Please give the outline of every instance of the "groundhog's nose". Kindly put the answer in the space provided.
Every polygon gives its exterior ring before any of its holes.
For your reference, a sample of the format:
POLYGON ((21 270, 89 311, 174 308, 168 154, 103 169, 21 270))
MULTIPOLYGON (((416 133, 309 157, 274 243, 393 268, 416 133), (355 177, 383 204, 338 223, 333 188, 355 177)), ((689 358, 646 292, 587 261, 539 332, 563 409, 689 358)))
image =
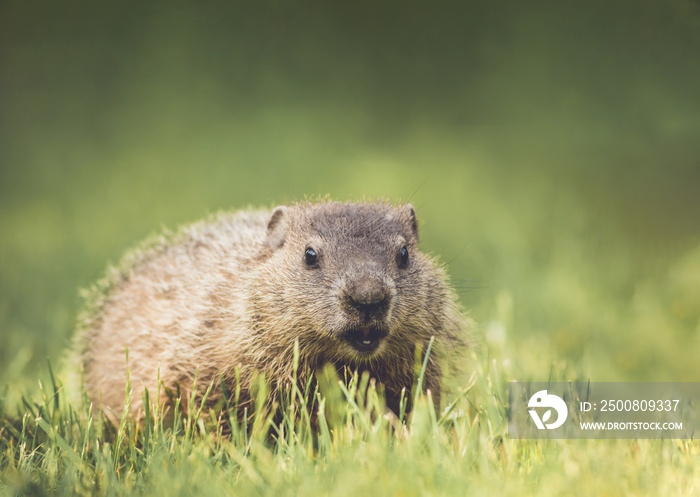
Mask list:
POLYGON ((353 282, 347 289, 347 301, 349 305, 358 311, 366 314, 368 318, 372 317, 377 314, 385 312, 388 307, 390 298, 390 291, 382 281, 378 279, 369 277, 365 277, 353 282))

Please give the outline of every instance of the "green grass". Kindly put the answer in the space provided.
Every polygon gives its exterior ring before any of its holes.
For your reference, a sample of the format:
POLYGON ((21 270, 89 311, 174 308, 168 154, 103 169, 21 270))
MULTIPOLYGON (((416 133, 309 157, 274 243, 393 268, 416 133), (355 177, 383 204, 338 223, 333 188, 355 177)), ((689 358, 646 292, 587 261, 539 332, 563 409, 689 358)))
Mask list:
MULTIPOLYGON (((35 230, 45 254, 12 249, 21 237, 5 239, 2 251, 16 256, 0 259, 4 275, 28 275, 23 278, 0 280, 7 305, 0 318, 6 336, 0 402, 0 495, 63 495, 355 495, 359 494, 412 495, 692 495, 700 492, 700 444, 692 441, 656 440, 512 440, 507 437, 504 401, 507 383, 512 380, 697 381, 697 352, 700 348, 700 250, 693 232, 655 254, 622 229, 625 218, 601 215, 571 189, 553 198, 544 179, 534 174, 524 186, 490 178, 474 170, 457 168, 458 158, 446 156, 440 173, 455 179, 441 185, 448 202, 425 203, 423 192, 412 200, 419 208, 423 247, 450 260, 449 271, 463 303, 481 325, 476 333, 479 344, 463 362, 466 376, 452 379, 444 403, 456 402, 449 414, 433 413, 424 401, 400 427, 380 415, 381 401, 372 394, 367 405, 351 391, 332 390, 322 403, 328 425, 313 433, 297 398, 288 401, 281 429, 270 431, 268 416, 257 416, 250 430, 229 426, 232 437, 221 437, 209 411, 168 425, 162 413, 152 412, 145 428, 137 427, 125 418, 117 430, 92 417, 86 401, 67 402, 60 375, 76 367, 67 363, 58 377, 39 365, 46 345, 54 362, 60 357, 74 324, 76 279, 96 278, 107 257, 96 253, 84 263, 67 254, 77 247, 93 247, 108 243, 87 230, 64 247, 31 216, 21 221, 21 212, 0 212, 0 217, 35 230), (462 398, 458 394, 468 386, 472 372, 476 383, 462 398), (64 304, 44 305, 46 293, 64 304)), ((418 165, 405 158, 407 177, 392 183, 397 192, 417 183, 418 165)), ((163 202, 179 205, 165 190, 156 193, 163 202)), ((80 213, 88 213, 91 200, 76 200, 80 213)), ((144 230, 154 220, 134 218, 144 230)), ((353 194, 334 186, 337 198, 353 194)), ((128 236, 117 228, 109 239, 128 236)), ((644 237, 661 238, 651 227, 644 237)), ((106 218, 121 216, 116 206, 106 218)), ((104 220, 94 219, 96 230, 104 220)))
POLYGON ((292 389, 283 396, 280 420, 273 422, 273 410, 261 409, 241 421, 231 406, 214 413, 191 405, 190 415, 167 424, 165 413, 154 410, 147 413, 145 425, 136 424, 124 415, 117 428, 92 413, 86 400, 73 405, 66 403, 63 388, 49 368, 47 381, 40 381, 36 399, 23 398, 21 406, 3 405, 0 420, 0 495, 354 495, 361 494, 406 495, 694 495, 700 484, 700 445, 694 441, 660 440, 512 440, 507 437, 506 405, 508 373, 498 360, 475 359, 475 372, 442 413, 436 413, 428 396, 418 395, 413 413, 400 419, 386 415, 382 399, 367 377, 353 377, 348 385, 335 381, 325 382, 324 395, 292 389), (311 396, 315 401, 312 411, 307 408, 311 396))

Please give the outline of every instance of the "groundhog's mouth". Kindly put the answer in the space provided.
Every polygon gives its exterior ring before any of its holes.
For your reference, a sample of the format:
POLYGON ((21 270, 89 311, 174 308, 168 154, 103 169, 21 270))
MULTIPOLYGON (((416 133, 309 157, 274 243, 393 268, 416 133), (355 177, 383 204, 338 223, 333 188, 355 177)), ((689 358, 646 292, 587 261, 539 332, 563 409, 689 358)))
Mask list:
POLYGON ((385 330, 371 327, 361 327, 351 329, 344 334, 343 337, 353 348, 359 352, 370 353, 375 351, 379 346, 381 341, 387 334, 385 330))

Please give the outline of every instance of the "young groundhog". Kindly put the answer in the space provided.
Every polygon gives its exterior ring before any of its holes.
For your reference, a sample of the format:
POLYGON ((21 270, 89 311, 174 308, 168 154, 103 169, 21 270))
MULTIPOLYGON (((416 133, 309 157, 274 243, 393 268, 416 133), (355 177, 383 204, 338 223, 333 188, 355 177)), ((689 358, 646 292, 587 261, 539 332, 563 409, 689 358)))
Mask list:
POLYGON ((432 337, 436 338, 429 358, 424 384, 439 407, 442 362, 446 352, 464 344, 469 321, 460 313, 443 268, 419 251, 416 215, 411 204, 396 206, 386 203, 340 203, 327 201, 301 203, 272 210, 250 210, 220 214, 160 238, 127 255, 124 261, 93 289, 90 304, 81 317, 78 347, 84 372, 84 384, 93 405, 101 407, 112 420, 119 419, 124 405, 128 366, 131 382, 131 416, 144 417, 143 392, 147 387, 152 403, 157 399, 158 377, 162 383, 159 402, 172 410, 173 392, 183 394, 182 409, 187 410, 187 396, 196 390, 196 406, 210 384, 215 384, 206 401, 213 407, 224 393, 219 386, 222 379, 229 393, 240 387, 240 404, 250 400, 251 380, 262 372, 274 392, 292 380, 295 344, 298 340, 298 376, 302 379, 330 363, 339 373, 345 369, 366 371, 383 386, 388 408, 398 413, 401 390, 412 391, 416 346, 425 351, 432 337))

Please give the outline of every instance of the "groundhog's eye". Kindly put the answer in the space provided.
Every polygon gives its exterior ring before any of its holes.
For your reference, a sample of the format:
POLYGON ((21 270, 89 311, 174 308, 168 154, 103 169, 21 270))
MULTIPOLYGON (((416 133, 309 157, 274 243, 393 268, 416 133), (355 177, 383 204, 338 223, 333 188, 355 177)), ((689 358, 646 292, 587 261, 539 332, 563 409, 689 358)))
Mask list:
POLYGON ((305 264, 310 267, 316 266, 318 261, 318 257, 316 251, 312 248, 307 248, 305 252, 304 259, 305 264))
POLYGON ((407 267, 409 259, 409 254, 406 246, 402 246, 398 254, 398 267, 403 268, 407 267))

